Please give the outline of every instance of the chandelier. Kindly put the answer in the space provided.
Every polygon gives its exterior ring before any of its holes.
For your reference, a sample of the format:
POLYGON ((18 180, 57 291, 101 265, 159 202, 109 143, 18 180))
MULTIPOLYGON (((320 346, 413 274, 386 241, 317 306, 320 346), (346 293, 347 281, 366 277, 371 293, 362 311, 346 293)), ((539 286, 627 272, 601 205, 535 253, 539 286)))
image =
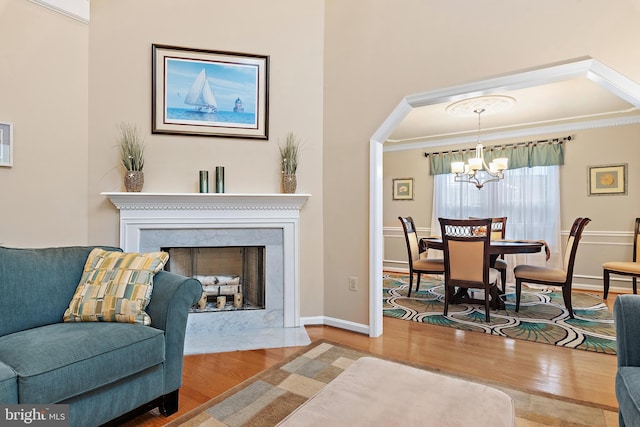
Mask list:
MULTIPOLYGON (((484 148, 481 142, 481 114, 486 111, 481 101, 484 101, 486 105, 492 106, 499 105, 501 109, 506 104, 511 104, 513 98, 493 96, 476 98, 472 101, 474 106, 473 113, 477 113, 478 121, 477 142, 475 150, 475 157, 469 158, 467 162, 451 162, 451 172, 455 174, 455 182, 463 182, 473 184, 480 190, 487 183, 504 179, 504 171, 508 166, 508 158, 496 158, 488 164, 486 162, 484 158, 484 148)), ((466 100, 463 108, 468 107, 470 100, 466 100)), ((452 111, 456 112, 453 107, 452 111)))

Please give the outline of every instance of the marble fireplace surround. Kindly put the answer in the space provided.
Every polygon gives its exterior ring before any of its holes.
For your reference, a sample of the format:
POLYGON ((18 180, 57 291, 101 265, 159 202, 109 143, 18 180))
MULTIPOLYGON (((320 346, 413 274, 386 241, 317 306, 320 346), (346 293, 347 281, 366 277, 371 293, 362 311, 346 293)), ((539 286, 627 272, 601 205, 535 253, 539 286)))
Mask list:
POLYGON ((127 252, 145 252, 158 250, 162 247, 181 246, 217 246, 266 245, 266 310, 189 313, 185 342, 185 354, 195 354, 263 348, 307 345, 311 341, 300 323, 299 302, 299 232, 300 212, 310 195, 304 194, 266 194, 109 192, 104 194, 120 212, 120 246, 127 252))

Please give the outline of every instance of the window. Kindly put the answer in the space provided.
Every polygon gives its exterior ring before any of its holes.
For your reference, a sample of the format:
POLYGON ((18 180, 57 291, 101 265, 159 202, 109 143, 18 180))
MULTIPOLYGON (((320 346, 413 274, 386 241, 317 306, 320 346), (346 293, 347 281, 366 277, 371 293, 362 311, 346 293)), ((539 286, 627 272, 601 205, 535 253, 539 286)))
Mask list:
POLYGON ((455 182, 453 174, 444 174, 434 175, 434 196, 431 228, 434 234, 440 235, 439 218, 498 217, 507 216, 506 239, 545 240, 551 249, 551 259, 545 263, 545 257, 539 254, 506 256, 510 265, 525 263, 559 267, 561 247, 560 242, 560 213, 559 166, 536 166, 507 170, 503 180, 486 184, 481 190, 471 184, 455 182))

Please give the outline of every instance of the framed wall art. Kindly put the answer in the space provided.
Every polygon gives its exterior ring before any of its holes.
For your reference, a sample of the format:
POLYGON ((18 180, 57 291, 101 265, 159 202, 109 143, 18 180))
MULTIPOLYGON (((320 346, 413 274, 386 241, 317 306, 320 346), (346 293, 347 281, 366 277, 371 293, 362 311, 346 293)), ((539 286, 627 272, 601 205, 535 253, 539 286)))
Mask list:
POLYGON ((11 167, 13 164, 13 129, 12 124, 8 123, 0 123, 0 167, 11 167))
POLYGON ((413 200, 413 178, 399 178, 397 179, 393 179, 393 200, 413 200))
POLYGON ((614 164, 612 165, 588 166, 588 195, 627 195, 627 164, 614 164))
POLYGON ((198 49, 152 44, 152 133, 226 137, 268 139, 268 86, 269 56, 198 49))

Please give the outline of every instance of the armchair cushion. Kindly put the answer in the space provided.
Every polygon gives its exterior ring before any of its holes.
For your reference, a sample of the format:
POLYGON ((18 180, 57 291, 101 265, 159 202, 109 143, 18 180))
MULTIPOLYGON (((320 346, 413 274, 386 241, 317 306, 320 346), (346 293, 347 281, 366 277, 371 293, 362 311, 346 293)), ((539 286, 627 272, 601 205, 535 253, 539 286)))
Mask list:
POLYGON ((97 321, 151 324, 151 319, 145 311, 151 297, 154 275, 162 269, 168 260, 169 256, 166 252, 142 253, 125 253, 94 248, 88 256, 80 282, 68 307, 64 314, 64 322, 93 322, 97 321))
POLYGON ((57 323, 0 337, 0 359, 14 370, 20 378, 19 402, 47 402, 56 403, 96 389, 154 366, 162 364, 165 359, 163 330, 133 324, 111 323, 83 323, 71 324, 57 323))
MULTIPOLYGON (((82 275, 84 265, 90 252, 95 247, 83 246, 44 248, 33 249, 0 247, 0 288, 2 295, 0 299, 0 336, 61 321, 82 275)), ((110 250, 120 250, 113 247, 106 247, 110 250)))

